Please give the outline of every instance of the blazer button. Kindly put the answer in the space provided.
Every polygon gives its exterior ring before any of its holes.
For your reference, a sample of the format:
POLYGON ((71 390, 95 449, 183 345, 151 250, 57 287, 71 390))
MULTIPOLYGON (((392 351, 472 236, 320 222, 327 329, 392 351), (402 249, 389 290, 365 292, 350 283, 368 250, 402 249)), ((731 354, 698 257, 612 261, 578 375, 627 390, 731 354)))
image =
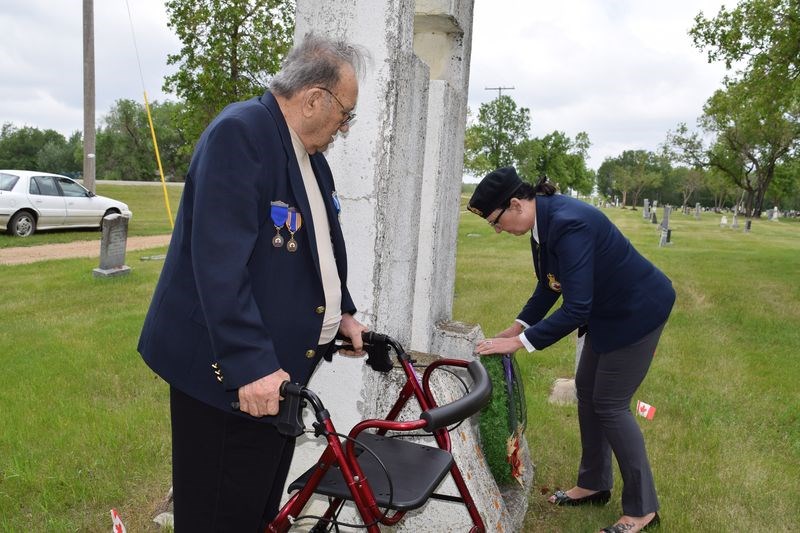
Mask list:
POLYGON ((318 314, 323 314, 325 311, 325 306, 321 306, 323 305, 316 307, 315 312, 318 314))
POLYGON ((310 349, 305 352, 306 359, 307 358, 313 358, 315 355, 315 350, 311 349, 310 349))

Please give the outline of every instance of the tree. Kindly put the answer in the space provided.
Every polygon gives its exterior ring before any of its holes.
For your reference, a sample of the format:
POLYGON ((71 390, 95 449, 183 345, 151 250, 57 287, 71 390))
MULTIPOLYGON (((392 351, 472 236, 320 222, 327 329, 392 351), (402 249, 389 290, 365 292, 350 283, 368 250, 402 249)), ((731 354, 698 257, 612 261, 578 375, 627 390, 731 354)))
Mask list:
POLYGON ((689 202, 693 195, 704 185, 705 179, 705 173, 700 170, 683 167, 673 168, 673 174, 680 188, 682 196, 682 208, 685 213, 688 208, 689 202))
POLYGON ((274 0, 167 0, 166 6, 169 19, 168 26, 174 30, 182 43, 180 53, 168 55, 167 64, 179 66, 177 72, 165 78, 164 91, 173 91, 186 105, 181 121, 190 150, 207 124, 229 103, 249 98, 263 93, 270 76, 277 72, 283 58, 292 45, 294 28, 294 1, 274 0))
POLYGON ((663 159, 653 152, 641 150, 626 150, 619 156, 615 158, 607 158, 598 170, 598 187, 602 194, 610 196, 618 192, 622 197, 622 208, 626 206, 628 193, 632 195, 632 208, 636 209, 639 198, 645 189, 658 187, 662 183, 663 159))
POLYGON ((745 0, 731 10, 722 7, 715 18, 707 20, 701 12, 695 19, 695 25, 690 32, 696 47, 707 52, 709 61, 723 61, 728 70, 739 68, 726 79, 724 90, 717 91, 706 104, 700 126, 717 138, 710 148, 704 150, 698 136, 679 139, 677 145, 684 144, 683 156, 693 153, 696 164, 718 168, 747 193, 746 210, 748 216, 760 216, 765 194, 775 174, 776 167, 797 151, 800 140, 800 102, 797 97, 800 86, 800 4, 792 0, 745 0))
POLYGON ((37 169, 46 169, 51 172, 77 177, 81 174, 83 169, 82 146, 82 136, 80 131, 75 131, 68 140, 55 138, 46 142, 37 153, 37 169))
MULTIPOLYGON (((150 181, 159 179, 157 162, 148 119, 144 106, 132 100, 122 99, 116 102, 107 115, 103 116, 103 126, 97 131, 97 175, 103 179, 118 180, 150 181)), ((168 179, 182 179, 188 168, 188 160, 189 154, 181 149, 187 144, 181 131, 174 126, 175 118, 182 108, 181 104, 171 103, 161 104, 155 100, 150 106, 151 113, 159 144, 159 152, 165 174, 168 179)))
POLYGON ((465 135, 465 145, 464 166, 467 171, 477 176, 482 176, 498 167, 509 166, 518 166, 518 162, 515 157, 515 149, 522 142, 528 139, 528 132, 530 128, 530 111, 526 108, 519 108, 512 98, 506 95, 502 95, 488 103, 482 104, 479 109, 478 123, 467 127, 465 135))
POLYGON ((585 194, 591 193, 594 175, 591 170, 587 168, 588 149, 591 145, 587 134, 583 131, 577 134, 575 140, 568 137, 564 132, 555 131, 540 139, 536 138, 522 141, 514 150, 520 171, 523 175, 533 177, 545 174, 563 190, 570 188, 585 194))
POLYGON ((41 130, 31 127, 18 128, 9 123, 5 123, 0 130, 0 168, 5 168, 37 170, 74 176, 78 176, 82 169, 81 134, 75 131, 68 141, 59 133, 54 130, 41 130))

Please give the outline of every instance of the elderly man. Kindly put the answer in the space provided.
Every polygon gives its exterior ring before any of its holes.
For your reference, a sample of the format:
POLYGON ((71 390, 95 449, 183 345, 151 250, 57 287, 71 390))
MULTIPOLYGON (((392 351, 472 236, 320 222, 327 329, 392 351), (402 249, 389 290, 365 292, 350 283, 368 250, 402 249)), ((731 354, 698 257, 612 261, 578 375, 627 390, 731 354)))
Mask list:
POLYGON ((357 354, 362 352, 361 332, 367 329, 353 317, 356 309, 347 287, 347 260, 339 218, 340 206, 330 168, 322 154, 339 133, 348 131, 358 97, 358 77, 363 71, 366 52, 350 44, 309 34, 290 53, 264 96, 227 106, 209 125, 198 142, 186 178, 184 193, 166 261, 143 327, 138 349, 146 363, 170 385, 175 531, 260 531, 277 513, 295 442, 278 433, 274 424, 279 407, 279 388, 284 379, 305 385, 321 358, 330 358, 337 332, 350 339, 357 354), (238 400, 240 411, 230 409, 238 400))

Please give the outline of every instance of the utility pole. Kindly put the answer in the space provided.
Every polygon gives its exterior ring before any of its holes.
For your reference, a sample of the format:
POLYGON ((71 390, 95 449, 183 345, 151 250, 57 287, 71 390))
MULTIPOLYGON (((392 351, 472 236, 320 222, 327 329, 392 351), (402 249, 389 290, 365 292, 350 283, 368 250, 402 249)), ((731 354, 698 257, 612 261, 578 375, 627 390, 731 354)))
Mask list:
POLYGON ((516 88, 514 87, 505 87, 499 86, 497 87, 486 87, 485 90, 497 90, 498 92, 498 98, 502 95, 502 91, 505 90, 513 90, 516 88))
MULTIPOLYGON (((501 166, 503 157, 501 146, 502 142, 500 137, 503 137, 504 129, 503 113, 499 111, 499 107, 498 105, 497 127, 494 144, 490 151, 490 159, 495 167, 501 166)), ((496 87, 486 87, 485 90, 498 90, 498 101, 502 94, 502 90, 514 90, 514 87, 505 87, 500 86, 496 87)))
POLYGON ((96 168, 95 159, 96 132, 95 115, 95 67, 93 0, 83 0, 83 66, 84 112, 83 145, 84 150, 83 171, 83 183, 86 188, 94 193, 96 189, 95 184, 95 172, 96 168))

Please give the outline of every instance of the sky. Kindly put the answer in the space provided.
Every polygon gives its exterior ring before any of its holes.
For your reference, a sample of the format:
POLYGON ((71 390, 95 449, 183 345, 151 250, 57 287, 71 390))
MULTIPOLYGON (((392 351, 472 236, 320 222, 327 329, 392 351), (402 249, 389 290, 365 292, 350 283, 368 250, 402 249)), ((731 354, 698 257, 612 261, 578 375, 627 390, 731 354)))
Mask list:
MULTIPOLYGON (((606 159, 634 149, 654 150, 681 121, 694 126, 705 102, 720 85, 725 72, 721 64, 708 64, 704 53, 693 47, 688 33, 699 10, 709 18, 717 13, 723 0, 562 0, 556 3, 533 0, 475 0, 468 104, 475 116, 480 106, 498 95, 487 87, 515 87, 503 92, 531 111, 531 137, 541 137, 558 129, 571 137, 584 130, 592 143, 588 165, 595 169, 606 159)), ((3 0, 0 9, 0 123, 57 130, 66 136, 83 126, 82 0, 3 0)), ((142 101, 144 88, 150 101, 174 98, 162 92, 163 78, 175 70, 166 64, 167 55, 178 51, 180 43, 168 27, 164 0, 95 0, 96 111, 98 122, 120 97, 142 101)))

